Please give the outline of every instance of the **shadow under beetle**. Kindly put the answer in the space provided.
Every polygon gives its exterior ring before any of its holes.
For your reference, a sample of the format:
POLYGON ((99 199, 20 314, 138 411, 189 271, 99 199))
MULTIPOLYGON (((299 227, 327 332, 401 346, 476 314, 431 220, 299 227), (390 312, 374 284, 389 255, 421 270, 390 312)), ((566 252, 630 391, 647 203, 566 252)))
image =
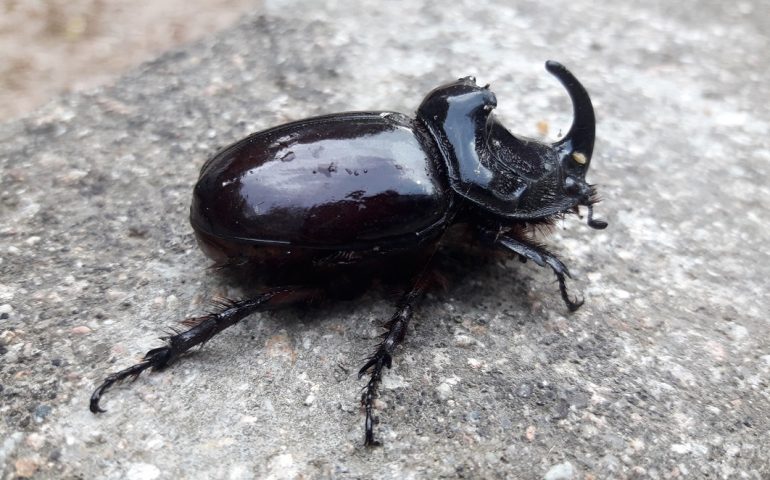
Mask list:
POLYGON ((365 445, 375 445, 373 404, 385 365, 390 369, 395 348, 403 341, 415 304, 430 284, 432 259, 447 229, 454 226, 469 228, 477 241, 491 249, 500 249, 554 271, 562 298, 571 312, 583 303, 569 298, 565 283, 569 269, 554 255, 532 241, 533 230, 585 205, 588 226, 602 230, 608 224, 593 218, 592 206, 597 200, 595 188, 584 180, 594 148, 595 118, 588 92, 563 65, 549 60, 545 68, 565 86, 573 102, 574 118, 568 134, 552 145, 512 135, 491 113, 498 103, 489 86, 478 86, 472 76, 436 88, 424 98, 414 119, 396 112, 355 112, 334 114, 297 121, 253 134, 225 148, 204 164, 192 198, 191 222, 201 249, 221 266, 253 266, 266 291, 251 299, 224 302, 218 312, 184 321, 190 329, 166 338, 166 345, 149 351, 140 363, 108 376, 92 395, 89 410, 102 413, 99 403, 102 394, 117 382, 151 368, 160 370, 192 347, 201 344, 254 312, 275 309, 324 297, 349 298, 365 290, 374 278, 409 283, 381 341, 358 375, 371 375, 360 400, 365 411, 365 445))

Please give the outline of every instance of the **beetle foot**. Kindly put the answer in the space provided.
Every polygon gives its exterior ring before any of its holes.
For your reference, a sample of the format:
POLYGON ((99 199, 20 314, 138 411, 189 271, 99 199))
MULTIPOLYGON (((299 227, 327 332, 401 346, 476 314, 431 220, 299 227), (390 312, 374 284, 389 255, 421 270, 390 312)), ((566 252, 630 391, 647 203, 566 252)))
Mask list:
POLYGON ((381 445, 379 441, 375 440, 373 431, 374 425, 378 423, 378 419, 374 414, 374 402, 381 379, 383 366, 391 367, 392 363, 391 355, 384 351, 379 349, 359 372, 359 379, 371 369, 372 371, 370 380, 364 388, 361 397, 361 404, 365 410, 365 438, 364 445, 368 447, 381 445))
POLYGON ((318 297, 321 292, 318 288, 288 286, 273 288, 251 299, 236 301, 225 299, 217 301, 220 311, 199 317, 189 319, 183 322, 189 329, 163 338, 166 342, 165 346, 153 349, 147 352, 142 362, 110 375, 96 388, 91 397, 89 407, 90 411, 94 413, 104 412, 99 403, 102 395, 115 384, 129 377, 137 377, 146 369, 160 370, 194 346, 203 344, 215 335, 256 311, 279 308, 318 297))
POLYGON ((557 278, 561 296, 569 311, 573 312, 580 308, 584 304, 584 299, 575 297, 574 300, 570 298, 567 290, 565 277, 571 278, 571 275, 566 265, 562 262, 558 258, 547 252, 543 252, 542 257, 545 262, 553 271, 557 278))
POLYGON ((570 298, 567 290, 564 275, 560 273, 556 272, 556 274, 559 285, 561 296, 569 311, 573 312, 577 310, 582 306, 584 302, 583 298, 578 299, 576 296, 574 300, 570 298))
POLYGON ((519 259, 530 259, 538 265, 542 267, 548 266, 553 271, 557 278, 562 299, 571 313, 575 311, 585 302, 582 298, 571 299, 568 293, 566 285, 566 278, 572 278, 567 266, 557 257, 541 247, 529 244, 517 239, 506 236, 500 236, 498 239, 498 244, 517 255, 519 259))
POLYGON ((103 394, 116 383, 120 383, 127 378, 131 377, 135 380, 144 370, 151 368, 154 370, 159 370, 165 367, 173 358, 173 350, 171 346, 165 346, 150 350, 144 357, 143 361, 128 368, 115 373, 108 376, 100 386, 95 389, 90 399, 89 409, 93 413, 102 413, 106 411, 100 407, 99 403, 103 394))

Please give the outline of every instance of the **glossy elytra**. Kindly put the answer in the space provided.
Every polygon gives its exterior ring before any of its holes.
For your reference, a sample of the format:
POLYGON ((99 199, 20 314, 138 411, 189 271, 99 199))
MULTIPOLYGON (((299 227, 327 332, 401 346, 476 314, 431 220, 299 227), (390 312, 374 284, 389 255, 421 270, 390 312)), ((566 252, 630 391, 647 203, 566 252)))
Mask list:
POLYGON ((595 115, 587 91, 563 65, 550 61, 545 66, 566 88, 573 102, 574 118, 569 132, 557 143, 547 144, 511 134, 492 113, 498 101, 488 86, 480 86, 469 76, 436 88, 424 98, 414 118, 395 112, 350 112, 305 119, 255 133, 225 148, 204 164, 193 193, 190 219, 201 249, 220 265, 249 269, 265 291, 251 299, 222 302, 217 312, 184 321, 189 330, 167 337, 165 346, 148 351, 142 362, 107 377, 91 396, 90 410, 101 413, 100 397, 112 384, 150 368, 162 369, 192 347, 198 345, 252 313, 325 298, 351 298, 366 289, 373 279, 401 282, 405 291, 386 327, 387 334, 358 374, 370 376, 361 398, 365 413, 365 445, 375 445, 373 404, 385 365, 390 368, 394 351, 403 340, 416 302, 431 284, 432 263, 449 230, 462 227, 489 250, 504 250, 524 261, 530 260, 555 272, 563 301, 573 311, 583 303, 569 298, 565 284, 568 268, 554 255, 532 241, 533 230, 585 205, 588 225, 599 230, 608 224, 593 218, 592 206, 596 201, 596 189, 585 181, 594 148, 595 115))

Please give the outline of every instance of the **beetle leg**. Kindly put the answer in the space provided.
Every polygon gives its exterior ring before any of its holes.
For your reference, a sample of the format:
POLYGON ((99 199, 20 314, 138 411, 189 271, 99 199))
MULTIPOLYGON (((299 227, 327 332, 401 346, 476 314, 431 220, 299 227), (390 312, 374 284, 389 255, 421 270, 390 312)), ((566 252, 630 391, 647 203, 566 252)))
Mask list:
POLYGON ((542 267, 548 266, 552 269, 558 280, 561 296, 570 311, 575 311, 584 303, 582 299, 571 299, 568 294, 565 277, 571 277, 567 266, 558 258, 543 248, 525 243, 512 237, 504 236, 500 236, 497 240, 497 244, 510 251, 518 255, 520 259, 523 258, 532 260, 538 265, 542 267))
POLYGON ((223 307, 221 311, 200 317, 186 320, 182 323, 192 327, 188 330, 165 338, 167 345, 150 350, 141 362, 121 371, 109 375, 93 393, 90 399, 90 410, 94 413, 104 412, 99 403, 102 395, 113 385, 129 377, 136 377, 146 369, 161 370, 183 353, 195 346, 204 343, 220 332, 236 323, 249 315, 258 311, 276 309, 313 298, 321 293, 321 289, 305 287, 281 287, 269 290, 253 298, 247 300, 222 302, 223 307))
POLYGON ((360 370, 358 376, 362 377, 371 369, 371 378, 363 390, 361 398, 361 403, 365 410, 366 417, 365 422, 365 446, 375 446, 380 444, 374 438, 373 428, 376 421, 373 412, 373 405, 382 376, 382 370, 384 366, 391 368, 392 364, 392 355, 395 349, 404 339, 408 325, 413 313, 413 306, 426 290, 426 281, 422 275, 409 292, 405 294, 400 302, 396 311, 389 321, 383 326, 388 329, 384 336, 384 340, 379 344, 375 352, 360 370))

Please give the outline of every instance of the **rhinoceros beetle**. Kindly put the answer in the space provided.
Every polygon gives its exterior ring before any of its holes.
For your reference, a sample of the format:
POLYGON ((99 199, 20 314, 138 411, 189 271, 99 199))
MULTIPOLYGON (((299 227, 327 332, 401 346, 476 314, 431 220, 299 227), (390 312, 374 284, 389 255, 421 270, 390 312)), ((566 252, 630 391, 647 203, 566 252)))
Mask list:
POLYGON ((385 323, 386 335, 358 374, 371 374, 360 399, 365 412, 365 445, 375 445, 373 405, 384 366, 391 367, 393 351, 403 341, 415 304, 431 283, 429 274, 434 253, 450 227, 465 225, 488 250, 502 250, 551 269, 556 275, 563 301, 572 312, 583 303, 570 298, 565 286, 568 269, 558 258, 531 240, 533 230, 585 205, 588 226, 602 230, 608 224, 593 218, 592 206, 597 200, 595 188, 585 180, 594 146, 596 117, 587 91, 563 65, 549 60, 545 68, 565 86, 573 103, 574 121, 566 136, 551 145, 511 134, 492 113, 498 101, 488 86, 478 86, 471 76, 435 88, 423 100, 414 119, 396 112, 362 112, 340 113, 301 120, 255 133, 225 148, 204 164, 193 193, 190 220, 201 249, 221 266, 256 266, 256 277, 266 290, 252 299, 222 302, 217 312, 184 321, 189 330, 166 337, 166 345, 149 351, 141 362, 107 377, 91 396, 90 411, 101 412, 100 397, 112 384, 151 368, 160 370, 192 347, 202 343, 254 312, 275 309, 324 297, 347 298, 365 289, 373 278, 394 278, 408 284, 393 316, 385 323))

